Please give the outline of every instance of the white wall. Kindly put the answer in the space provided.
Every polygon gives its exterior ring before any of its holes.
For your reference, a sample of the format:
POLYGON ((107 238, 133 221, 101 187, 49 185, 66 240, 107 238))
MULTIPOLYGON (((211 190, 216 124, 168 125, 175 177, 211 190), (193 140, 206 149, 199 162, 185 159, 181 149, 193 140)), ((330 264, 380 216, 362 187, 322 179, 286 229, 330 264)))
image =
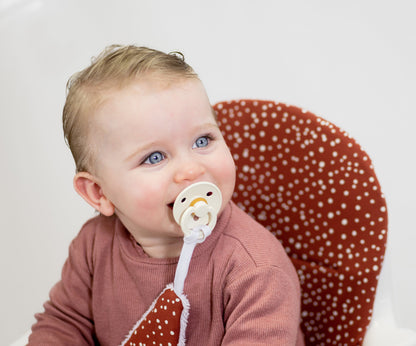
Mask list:
POLYGON ((0 342, 7 344, 26 330, 34 321, 33 314, 40 310, 52 284, 58 280, 70 241, 93 211, 72 190, 72 179, 74 168, 70 154, 63 141, 60 117, 65 95, 65 83, 70 74, 86 66, 92 57, 110 43, 137 43, 166 51, 181 50, 202 78, 213 102, 233 98, 268 98, 302 106, 324 117, 345 129, 359 141, 372 158, 388 201, 390 220, 389 253, 393 278, 393 301, 398 325, 416 330, 416 277, 415 273, 416 213, 415 152, 416 40, 415 1, 407 1, 314 1, 242 0, 192 1, 130 0, 126 1, 80 0, 1 0, 0 5, 0 151, 1 155, 0 186, 1 234, 0 249, 1 287, 0 342))

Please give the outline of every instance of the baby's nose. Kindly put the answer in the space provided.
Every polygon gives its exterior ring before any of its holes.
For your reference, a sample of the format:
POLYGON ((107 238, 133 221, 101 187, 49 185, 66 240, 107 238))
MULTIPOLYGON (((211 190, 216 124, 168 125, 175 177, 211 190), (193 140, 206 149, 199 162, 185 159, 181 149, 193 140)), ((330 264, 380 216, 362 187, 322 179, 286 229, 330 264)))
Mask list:
POLYGON ((177 170, 175 174, 174 179, 176 183, 179 183, 183 181, 190 181, 190 182, 194 181, 205 173, 205 169, 203 165, 200 163, 196 161, 189 160, 189 161, 181 163, 177 170))

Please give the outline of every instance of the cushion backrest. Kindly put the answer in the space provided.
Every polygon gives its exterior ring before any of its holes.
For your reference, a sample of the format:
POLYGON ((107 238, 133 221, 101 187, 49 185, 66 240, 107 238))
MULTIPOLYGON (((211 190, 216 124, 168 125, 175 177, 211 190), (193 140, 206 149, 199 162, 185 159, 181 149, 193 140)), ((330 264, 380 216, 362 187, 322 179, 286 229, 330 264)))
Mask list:
POLYGON ((344 131, 322 118, 296 107, 264 100, 239 100, 218 103, 213 107, 218 116, 218 122, 235 160, 237 168, 237 180, 233 200, 244 210, 270 230, 281 242, 296 267, 300 280, 302 292, 302 327, 307 345, 361 345, 371 318, 377 283, 385 251, 387 236, 387 214, 386 205, 370 159, 357 142, 344 131))

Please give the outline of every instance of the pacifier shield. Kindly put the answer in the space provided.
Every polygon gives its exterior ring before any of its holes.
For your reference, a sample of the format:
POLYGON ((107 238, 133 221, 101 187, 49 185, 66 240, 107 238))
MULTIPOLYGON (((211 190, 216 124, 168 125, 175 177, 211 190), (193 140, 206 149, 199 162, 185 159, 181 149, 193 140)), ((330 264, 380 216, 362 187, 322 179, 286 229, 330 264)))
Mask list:
POLYGON ((197 226, 206 225, 212 229, 215 227, 217 216, 222 203, 222 196, 218 187, 210 182, 198 182, 187 187, 179 194, 174 203, 173 208, 173 215, 175 220, 181 227, 185 235, 189 234, 192 229, 197 226))

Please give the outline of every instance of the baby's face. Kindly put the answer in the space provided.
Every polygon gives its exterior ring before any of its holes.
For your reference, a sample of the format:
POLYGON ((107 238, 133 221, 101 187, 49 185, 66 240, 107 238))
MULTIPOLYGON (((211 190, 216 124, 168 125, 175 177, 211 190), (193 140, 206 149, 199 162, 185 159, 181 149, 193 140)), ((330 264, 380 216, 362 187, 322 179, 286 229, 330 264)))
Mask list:
POLYGON ((180 192, 189 185, 201 181, 212 182, 220 188, 223 198, 221 212, 231 198, 235 182, 235 168, 233 160, 214 118, 208 98, 201 82, 196 79, 187 79, 163 87, 157 82, 137 82, 129 85, 121 90, 111 92, 95 113, 92 134, 94 145, 97 149, 96 166, 95 172, 103 193, 114 205, 116 213, 126 227, 138 241, 182 237, 183 233, 174 220, 172 210, 173 203, 180 192))

